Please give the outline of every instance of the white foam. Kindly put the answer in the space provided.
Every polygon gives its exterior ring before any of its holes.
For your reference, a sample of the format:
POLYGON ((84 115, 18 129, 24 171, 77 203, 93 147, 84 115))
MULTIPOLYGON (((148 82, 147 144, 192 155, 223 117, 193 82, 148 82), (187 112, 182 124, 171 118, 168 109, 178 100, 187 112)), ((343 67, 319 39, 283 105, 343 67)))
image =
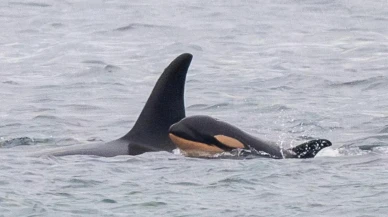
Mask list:
POLYGON ((325 148, 318 152, 318 154, 314 157, 335 157, 342 156, 342 154, 340 153, 338 149, 333 149, 332 147, 329 147, 325 148))
POLYGON ((176 155, 183 155, 180 149, 178 148, 175 149, 171 152, 176 155))

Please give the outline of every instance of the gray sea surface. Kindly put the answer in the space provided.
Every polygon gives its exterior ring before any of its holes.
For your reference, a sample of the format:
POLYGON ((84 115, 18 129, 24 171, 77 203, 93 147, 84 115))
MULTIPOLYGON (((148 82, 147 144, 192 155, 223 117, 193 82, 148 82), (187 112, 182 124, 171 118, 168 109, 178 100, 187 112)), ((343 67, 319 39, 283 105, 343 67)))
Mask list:
POLYGON ((0 216, 257 216, 340 216, 365 217, 387 216, 388 210, 388 2, 384 0, 363 1, 359 0, 226 1, 216 0, 167 1, 75 0, 8 0, 0 2, 0 181, 0 216), (324 138, 333 141, 333 146, 323 150, 315 159, 200 159, 183 157, 178 151, 174 153, 161 152, 109 158, 89 156, 45 157, 37 158, 27 157, 30 153, 50 148, 110 141, 126 134, 136 120, 161 72, 178 55, 185 52, 193 53, 194 57, 187 77, 185 100, 188 115, 209 115, 230 123, 258 137, 276 142, 282 147, 291 147, 313 138, 324 138))

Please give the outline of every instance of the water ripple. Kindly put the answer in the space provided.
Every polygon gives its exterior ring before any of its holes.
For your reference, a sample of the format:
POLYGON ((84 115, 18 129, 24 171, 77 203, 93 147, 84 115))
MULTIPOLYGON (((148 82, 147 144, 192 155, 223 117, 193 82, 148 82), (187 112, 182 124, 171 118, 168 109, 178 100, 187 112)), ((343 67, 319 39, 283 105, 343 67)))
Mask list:
POLYGON ((1 48, 0 57, 0 131, 0 216, 151 216, 383 216, 387 213, 388 141, 387 97, 388 11, 385 1, 371 0, 366 3, 362 1, 303 0, 293 1, 156 1, 97 1, 13 0, 0 6, 0 24, 3 29, 0 39, 1 48), (220 118, 262 138, 285 144, 293 144, 318 137, 330 139, 335 144, 315 159, 286 159, 282 160, 228 156, 210 159, 196 159, 166 152, 148 153, 137 156, 119 156, 112 158, 103 158, 94 156, 28 157, 28 153, 46 148, 112 140, 124 135, 136 121, 158 76, 172 59, 181 52, 190 52, 195 55, 187 77, 185 96, 187 115, 205 114, 220 118))
POLYGON ((23 6, 38 7, 44 8, 46 7, 50 7, 53 5, 43 3, 33 2, 9 2, 10 5, 18 5, 23 6))

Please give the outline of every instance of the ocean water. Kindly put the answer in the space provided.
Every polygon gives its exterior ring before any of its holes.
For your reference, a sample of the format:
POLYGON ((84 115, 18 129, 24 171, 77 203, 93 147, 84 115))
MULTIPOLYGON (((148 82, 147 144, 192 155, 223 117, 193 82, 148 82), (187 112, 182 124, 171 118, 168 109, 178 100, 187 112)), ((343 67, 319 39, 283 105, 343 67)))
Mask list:
POLYGON ((56 0, 39 0, 17 1, 10 0, 0 2, 0 154, 0 216, 242 216, 385 216, 388 211, 388 78, 388 2, 381 0, 364 1, 356 0, 231 1, 205 0, 182 1, 56 0), (184 52, 192 53, 194 57, 187 78, 185 100, 188 115, 204 114, 219 118, 263 139, 275 141, 281 146, 290 147, 312 138, 324 138, 333 141, 333 146, 324 150, 315 159, 205 159, 187 158, 179 154, 162 152, 110 158, 86 156, 48 157, 37 158, 27 157, 29 153, 50 148, 109 141, 124 135, 134 124, 158 77, 172 59, 184 52))

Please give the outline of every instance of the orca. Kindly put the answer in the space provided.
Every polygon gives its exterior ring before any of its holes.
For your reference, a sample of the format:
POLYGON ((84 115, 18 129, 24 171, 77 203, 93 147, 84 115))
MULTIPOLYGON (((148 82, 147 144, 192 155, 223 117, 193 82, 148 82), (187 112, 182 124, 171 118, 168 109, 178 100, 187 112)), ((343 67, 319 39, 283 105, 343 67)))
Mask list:
POLYGON ((324 139, 320 139, 312 140, 289 149, 284 149, 278 146, 273 142, 265 141, 251 135, 228 123, 216 119, 209 116, 198 115, 187 117, 172 125, 169 130, 169 135, 172 140, 185 156, 194 157, 210 157, 225 152, 230 152, 237 149, 242 150, 247 150, 252 154, 276 159, 289 158, 313 158, 321 150, 332 145, 331 141, 324 139))
POLYGON ((163 151, 172 152, 176 147, 170 139, 168 135, 168 131, 171 125, 179 121, 185 117, 184 96, 184 91, 186 75, 192 59, 192 55, 188 53, 184 53, 179 56, 169 64, 156 83, 141 113, 133 127, 126 135, 116 140, 107 143, 103 143, 80 145, 76 145, 64 147, 33 154, 32 156, 54 156, 77 155, 93 155, 107 157, 112 157, 120 155, 138 155, 146 152, 159 151, 163 151))

